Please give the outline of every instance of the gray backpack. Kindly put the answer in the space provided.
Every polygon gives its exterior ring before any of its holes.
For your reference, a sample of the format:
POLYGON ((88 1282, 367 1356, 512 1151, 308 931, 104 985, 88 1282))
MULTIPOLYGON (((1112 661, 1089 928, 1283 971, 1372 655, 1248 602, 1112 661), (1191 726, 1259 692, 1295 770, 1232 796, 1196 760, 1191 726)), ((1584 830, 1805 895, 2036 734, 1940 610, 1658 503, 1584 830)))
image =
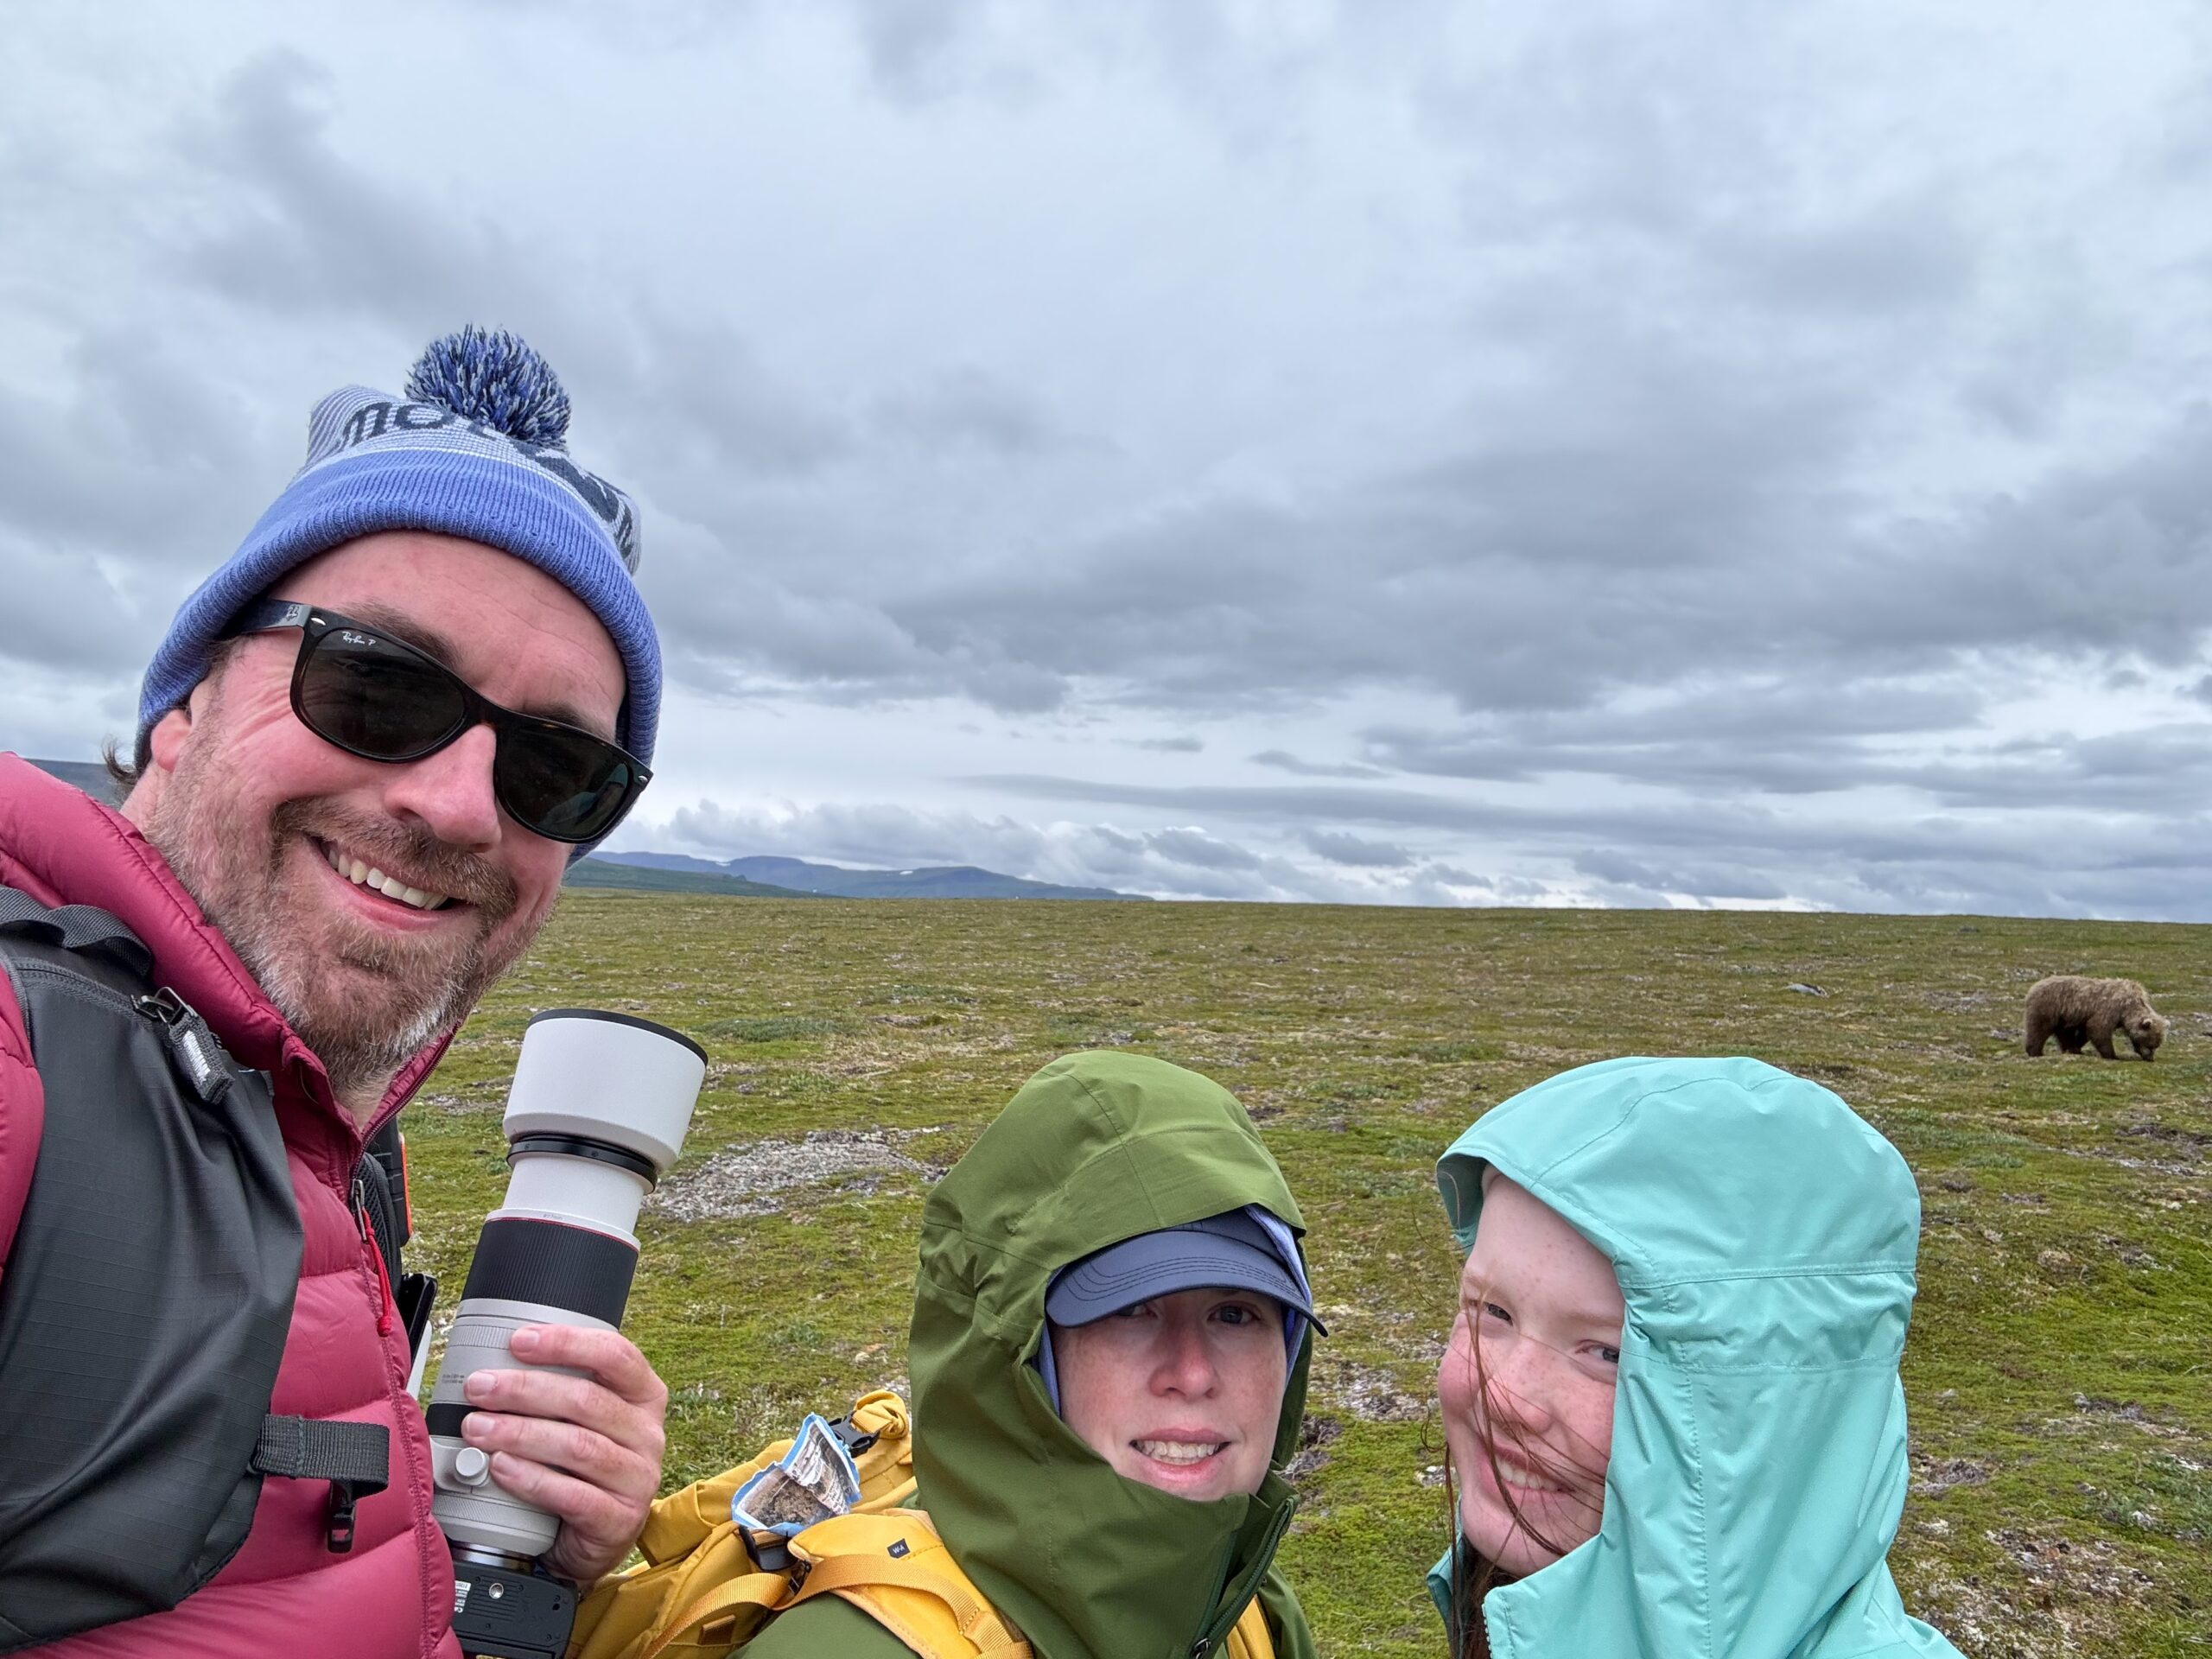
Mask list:
POLYGON ((266 1474, 330 1482, 330 1548, 351 1548, 353 1501, 385 1486, 390 1435, 384 1427, 270 1415, 268 1407, 289 1333, 302 1236, 268 1078, 234 1062, 197 1014, 151 977, 152 952, 113 915, 86 906, 50 908, 0 886, 0 958, 29 1033, 45 1094, 44 1124, 29 1196, 0 1277, 0 1654, 171 1607, 213 1578, 245 1541, 266 1474))

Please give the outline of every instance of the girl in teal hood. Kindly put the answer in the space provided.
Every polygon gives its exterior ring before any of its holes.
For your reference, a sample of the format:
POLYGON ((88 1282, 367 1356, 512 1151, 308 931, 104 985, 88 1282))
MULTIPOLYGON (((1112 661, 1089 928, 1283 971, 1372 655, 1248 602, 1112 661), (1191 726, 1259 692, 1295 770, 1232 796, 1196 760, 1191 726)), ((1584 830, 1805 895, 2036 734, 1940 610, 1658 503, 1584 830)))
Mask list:
POLYGON ((1458 1658, 1609 1659, 1890 1659, 1956 1654, 1942 1635, 1905 1614, 1885 1563, 1907 1491, 1906 1420, 1898 1368, 1914 1289, 1920 1212, 1914 1179, 1896 1149, 1828 1090, 1758 1061, 1620 1059, 1567 1071, 1515 1096, 1481 1117, 1439 1161, 1438 1185, 1469 1264, 1439 1384, 1457 1484, 1458 1539, 1430 1578, 1458 1658))

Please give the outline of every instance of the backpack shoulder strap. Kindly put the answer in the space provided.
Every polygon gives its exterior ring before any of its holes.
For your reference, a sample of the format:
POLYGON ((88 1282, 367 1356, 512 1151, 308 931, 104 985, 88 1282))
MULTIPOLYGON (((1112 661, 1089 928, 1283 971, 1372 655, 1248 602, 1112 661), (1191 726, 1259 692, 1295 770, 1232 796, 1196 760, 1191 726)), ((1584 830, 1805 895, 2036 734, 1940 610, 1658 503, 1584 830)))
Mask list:
POLYGON ((791 1551, 810 1567, 789 1605, 831 1593, 868 1613, 925 1659, 1031 1659, 1032 1650, 1021 1634, 998 1613, 957 1564, 924 1511, 892 1509, 872 1513, 855 1512, 818 1523, 791 1540, 791 1551))
POLYGON ((388 1433, 383 1427, 272 1416, 267 1412, 290 1326, 302 1242, 287 1158, 267 1078, 234 1061, 201 1016, 154 978, 155 956, 122 921, 92 906, 51 906, 0 886, 0 975, 15 992, 47 1101, 32 1180, 0 1291, 0 1653, 169 1608, 214 1577, 244 1544, 266 1474, 329 1483, 328 1548, 351 1548, 354 1498, 381 1490, 387 1480, 388 1433))
MULTIPOLYGON (((613 1649, 626 1655, 635 1651, 643 1659, 655 1659, 673 1649, 689 1654, 709 1644, 717 1652, 729 1652, 731 1642, 748 1638, 770 1615, 790 1604, 792 1575, 787 1571, 737 1570, 680 1607, 663 1629, 649 1631, 642 1643, 613 1649)), ((571 1653, 584 1654, 593 1652, 580 1627, 571 1653)), ((740 1556, 741 1566, 749 1568, 750 1561, 740 1556)))
POLYGON ((12 933, 72 952, 102 951, 116 960, 134 977, 150 975, 154 963, 153 953, 125 924, 106 911, 84 904, 49 907, 18 890, 0 884, 0 935, 12 933))
POLYGON ((1274 1659, 1274 1649, 1261 1597, 1255 1595, 1231 1630, 1224 1650, 1230 1659, 1274 1659))
MULTIPOLYGON (((757 1543, 734 1525, 731 1498, 747 1479, 789 1452, 792 1441, 787 1438, 770 1443, 751 1459, 655 1502, 639 1542, 642 1564, 601 1582, 578 1607, 569 1659, 722 1659, 793 1599, 803 1562, 771 1537, 757 1543)), ((862 1395, 833 1427, 860 1472, 862 1511, 885 1510, 910 1501, 915 1493, 909 1417, 905 1401, 889 1390, 862 1395)))

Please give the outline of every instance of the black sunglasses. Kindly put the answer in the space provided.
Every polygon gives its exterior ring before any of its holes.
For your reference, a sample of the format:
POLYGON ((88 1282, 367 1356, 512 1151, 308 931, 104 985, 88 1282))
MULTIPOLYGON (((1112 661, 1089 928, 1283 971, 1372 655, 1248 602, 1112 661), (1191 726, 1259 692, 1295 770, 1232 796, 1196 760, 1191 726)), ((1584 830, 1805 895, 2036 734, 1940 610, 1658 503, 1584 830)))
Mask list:
POLYGON ((651 779, 651 770, 617 745, 570 724, 506 709, 482 696, 440 661, 374 627, 302 602, 264 600, 247 607, 224 632, 224 638, 298 627, 303 633, 290 684, 291 708, 308 729, 348 753, 378 761, 407 763, 436 753, 479 724, 489 724, 496 735, 492 782, 498 803, 519 825, 549 839, 572 843, 593 842, 612 831, 651 779))

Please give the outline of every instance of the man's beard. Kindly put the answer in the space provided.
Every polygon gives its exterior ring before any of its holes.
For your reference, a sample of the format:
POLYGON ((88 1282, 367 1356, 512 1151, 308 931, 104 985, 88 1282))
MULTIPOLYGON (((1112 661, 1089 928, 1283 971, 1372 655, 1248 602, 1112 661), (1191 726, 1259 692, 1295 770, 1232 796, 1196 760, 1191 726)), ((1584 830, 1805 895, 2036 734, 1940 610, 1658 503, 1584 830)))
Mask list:
POLYGON ((529 944, 533 929, 522 931, 494 947, 493 938, 518 900, 513 880, 483 859, 455 849, 419 828, 359 814, 320 798, 287 801, 272 810, 264 841, 235 833, 218 778, 225 762, 219 741, 202 744, 172 773, 144 831, 296 1033, 322 1063, 338 1097, 356 1110, 434 1038, 456 1026, 529 944), (470 906, 474 931, 460 938, 407 936, 374 932, 307 894, 286 890, 301 874, 291 850, 308 835, 470 906))

